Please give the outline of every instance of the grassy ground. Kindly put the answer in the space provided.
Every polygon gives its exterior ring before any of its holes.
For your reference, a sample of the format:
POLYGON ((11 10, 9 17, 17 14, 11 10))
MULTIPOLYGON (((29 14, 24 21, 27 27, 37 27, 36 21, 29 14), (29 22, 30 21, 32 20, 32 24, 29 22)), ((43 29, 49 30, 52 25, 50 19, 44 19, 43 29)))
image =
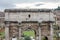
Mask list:
POLYGON ((5 32, 4 34, 4 32, 0 32, 0 36, 3 37, 4 37, 5 32))
POLYGON ((24 31, 23 34, 27 36, 30 36, 35 37, 35 33, 32 29, 30 32, 30 30, 28 31, 24 31))

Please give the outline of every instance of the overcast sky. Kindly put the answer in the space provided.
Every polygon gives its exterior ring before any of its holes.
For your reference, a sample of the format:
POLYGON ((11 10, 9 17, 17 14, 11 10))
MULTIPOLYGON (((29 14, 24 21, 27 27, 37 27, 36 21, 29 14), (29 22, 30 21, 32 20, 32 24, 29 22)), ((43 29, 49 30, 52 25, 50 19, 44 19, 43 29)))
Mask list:
POLYGON ((43 2, 48 3, 46 2, 51 3, 59 3, 60 5, 60 0, 0 0, 0 10, 2 10, 8 8, 14 8, 19 6, 15 6, 22 3, 32 3, 39 2, 43 2))

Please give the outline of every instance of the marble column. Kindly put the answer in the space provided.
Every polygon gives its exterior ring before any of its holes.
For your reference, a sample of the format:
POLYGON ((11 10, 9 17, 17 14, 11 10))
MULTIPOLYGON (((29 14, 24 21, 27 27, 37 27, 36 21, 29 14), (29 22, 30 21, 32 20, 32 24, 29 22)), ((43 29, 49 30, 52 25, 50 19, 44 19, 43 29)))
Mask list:
POLYGON ((5 40, 9 40, 9 27, 7 26, 5 26, 5 40))
POLYGON ((40 25, 38 29, 39 31, 39 40, 41 40, 41 30, 40 25))
POLYGON ((53 25, 54 24, 50 23, 50 40, 53 40, 53 25))
POLYGON ((21 27, 19 27, 19 40, 21 40, 21 27))

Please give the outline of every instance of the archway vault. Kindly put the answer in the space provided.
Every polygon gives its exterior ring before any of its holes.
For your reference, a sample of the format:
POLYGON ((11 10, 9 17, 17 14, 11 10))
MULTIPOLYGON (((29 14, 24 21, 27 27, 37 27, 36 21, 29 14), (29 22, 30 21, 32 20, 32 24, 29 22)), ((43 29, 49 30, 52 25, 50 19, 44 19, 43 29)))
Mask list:
POLYGON ((20 23, 21 27, 20 26, 21 30, 21 36, 22 36, 24 31, 29 30, 33 30, 35 35, 35 40, 36 40, 36 38, 39 34, 38 27, 39 29, 39 23, 37 22, 24 22, 20 23))

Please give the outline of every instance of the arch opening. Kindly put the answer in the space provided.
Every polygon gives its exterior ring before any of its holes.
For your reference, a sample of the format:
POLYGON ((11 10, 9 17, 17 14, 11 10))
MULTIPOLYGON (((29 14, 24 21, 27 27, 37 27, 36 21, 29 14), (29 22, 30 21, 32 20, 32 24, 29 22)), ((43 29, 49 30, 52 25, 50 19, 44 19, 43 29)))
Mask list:
POLYGON ((22 32, 22 39, 25 40, 35 40, 35 35, 36 35, 34 30, 30 28, 27 29, 22 32))

